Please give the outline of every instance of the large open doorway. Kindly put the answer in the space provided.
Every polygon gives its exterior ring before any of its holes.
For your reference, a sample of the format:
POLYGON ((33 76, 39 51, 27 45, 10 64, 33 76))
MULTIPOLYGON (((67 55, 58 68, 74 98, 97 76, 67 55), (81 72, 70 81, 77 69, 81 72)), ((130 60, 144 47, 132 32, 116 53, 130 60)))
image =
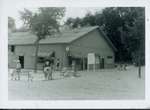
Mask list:
POLYGON ((21 64, 21 68, 24 68, 24 56, 19 56, 20 64, 21 64))
POLYGON ((72 67, 72 63, 75 62, 76 66, 76 69, 79 70, 87 70, 87 57, 78 57, 72 56, 68 56, 68 66, 71 67, 72 67))

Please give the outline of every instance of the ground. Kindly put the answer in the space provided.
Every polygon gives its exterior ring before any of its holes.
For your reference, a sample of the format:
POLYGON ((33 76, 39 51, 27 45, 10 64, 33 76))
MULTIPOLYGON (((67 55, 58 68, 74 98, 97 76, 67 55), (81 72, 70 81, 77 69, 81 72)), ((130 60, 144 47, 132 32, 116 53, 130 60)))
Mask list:
POLYGON ((94 72, 90 71, 82 71, 78 72, 80 75, 80 77, 69 77, 63 78, 60 74, 59 72, 55 72, 53 78, 54 76, 54 80, 48 81, 44 81, 44 77, 42 73, 38 73, 33 75, 34 77, 33 81, 27 81, 27 76, 22 74, 21 81, 15 81, 9 80, 8 85, 9 85, 8 90, 8 95, 10 100, 41 100, 68 99, 74 99, 72 100, 81 99, 95 99, 93 100, 106 99, 144 99, 145 97, 145 69, 146 68, 142 67, 142 79, 138 78, 138 70, 137 68, 133 66, 129 66, 126 71, 120 71, 116 69, 109 69, 99 70, 94 72))

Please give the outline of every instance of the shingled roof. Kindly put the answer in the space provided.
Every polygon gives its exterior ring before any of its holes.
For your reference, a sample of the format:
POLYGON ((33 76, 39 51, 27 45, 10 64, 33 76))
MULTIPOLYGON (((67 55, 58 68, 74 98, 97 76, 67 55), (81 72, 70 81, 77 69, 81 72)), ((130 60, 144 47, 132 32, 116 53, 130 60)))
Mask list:
MULTIPOLYGON (((38 43, 43 44, 49 44, 70 43, 79 38, 83 36, 96 29, 100 29, 99 28, 98 26, 91 26, 93 27, 89 26, 91 27, 86 27, 78 29, 73 30, 63 31, 54 35, 50 36, 48 36, 44 39, 40 40, 40 42, 38 43)), ((8 41, 9 45, 27 45, 34 44, 37 38, 33 33, 29 32, 15 32, 17 33, 13 33, 9 34, 8 41)), ((114 46, 108 38, 105 38, 108 36, 104 35, 103 35, 104 37, 108 42, 112 48, 116 51, 116 48, 114 46)))

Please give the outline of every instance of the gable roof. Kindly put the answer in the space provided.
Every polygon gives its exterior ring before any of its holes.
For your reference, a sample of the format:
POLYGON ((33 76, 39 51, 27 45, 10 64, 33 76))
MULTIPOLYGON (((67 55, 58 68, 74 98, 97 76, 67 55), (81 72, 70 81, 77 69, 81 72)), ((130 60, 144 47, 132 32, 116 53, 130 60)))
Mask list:
MULTIPOLYGON (((109 39, 100 29, 98 26, 91 26, 93 27, 89 26, 91 27, 86 27, 73 30, 64 31, 51 36, 48 36, 44 39, 40 40, 39 44, 55 44, 66 43, 64 44, 70 43, 87 34, 92 31, 96 29, 99 29, 99 30, 109 44, 115 52, 117 50, 110 40, 109 39)), ((11 45, 25 45, 34 44, 36 42, 37 36, 30 32, 15 32, 17 33, 13 33, 9 34, 8 40, 8 44, 11 45)))
POLYGON ((108 46, 109 44, 111 48, 112 47, 113 50, 116 51, 117 51, 117 48, 113 45, 112 41, 107 37, 109 36, 105 36, 107 35, 99 28, 99 31, 107 42, 108 42, 108 46))

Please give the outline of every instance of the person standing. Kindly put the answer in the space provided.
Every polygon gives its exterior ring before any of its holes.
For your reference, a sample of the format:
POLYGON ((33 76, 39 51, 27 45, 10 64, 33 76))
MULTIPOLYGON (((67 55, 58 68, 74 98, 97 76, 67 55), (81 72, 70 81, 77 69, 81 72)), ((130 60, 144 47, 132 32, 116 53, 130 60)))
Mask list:
POLYGON ((52 80, 52 63, 51 66, 49 61, 46 61, 44 67, 44 72, 45 80, 52 80))
POLYGON ((50 66, 50 62, 49 61, 45 61, 44 68, 43 72, 44 72, 45 81, 47 79, 47 75, 48 67, 50 66))
POLYGON ((74 61, 72 61, 72 64, 73 76, 76 76, 77 74, 76 62, 74 61))
POLYGON ((53 67, 51 63, 48 70, 48 72, 47 79, 50 80, 52 80, 52 69, 53 67))
POLYGON ((59 57, 56 62, 56 68, 59 72, 60 65, 60 62, 59 57))
POLYGON ((16 68, 16 72, 17 78, 15 79, 20 80, 21 67, 20 60, 17 60, 16 68))

